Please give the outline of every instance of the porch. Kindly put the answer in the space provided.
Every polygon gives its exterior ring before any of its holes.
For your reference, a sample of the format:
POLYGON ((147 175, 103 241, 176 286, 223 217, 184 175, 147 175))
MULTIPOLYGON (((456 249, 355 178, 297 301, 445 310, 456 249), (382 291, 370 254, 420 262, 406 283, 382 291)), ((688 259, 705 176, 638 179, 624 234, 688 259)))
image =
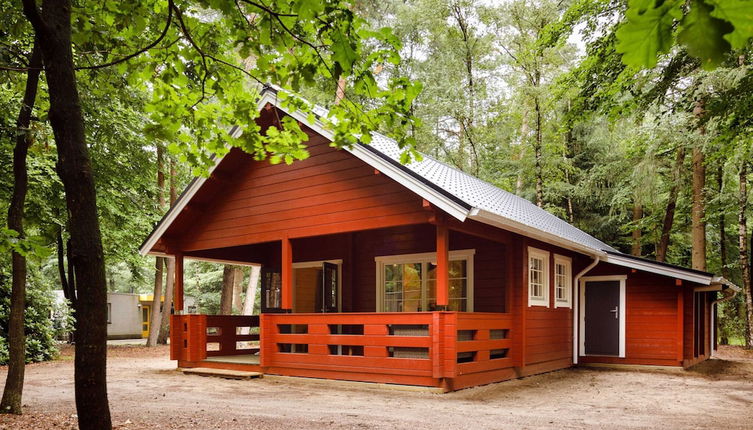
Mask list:
POLYGON ((512 315, 505 313, 490 313, 435 311, 430 312, 362 313, 328 313, 264 314, 257 316, 173 315, 171 322, 171 359, 177 360, 179 367, 202 367, 258 371, 267 374, 439 387, 449 391, 516 377, 515 364, 512 357, 512 315))

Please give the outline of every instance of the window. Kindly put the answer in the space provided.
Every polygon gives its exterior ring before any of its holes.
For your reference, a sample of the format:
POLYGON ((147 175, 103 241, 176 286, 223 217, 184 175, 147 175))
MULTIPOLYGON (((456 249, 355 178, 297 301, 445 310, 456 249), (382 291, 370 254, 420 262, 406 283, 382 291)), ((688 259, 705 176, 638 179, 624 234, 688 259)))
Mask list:
POLYGON ((110 324, 112 323, 112 305, 111 303, 107 303, 107 323, 110 324))
POLYGON ((534 248, 528 247, 528 264, 529 306, 549 306, 549 252, 534 248))
POLYGON ((555 307, 572 307, 572 284, 571 259, 567 257, 555 254, 554 259, 554 264, 555 270, 554 275, 555 307))
MULTIPOLYGON (((436 300, 436 254, 432 253, 376 257, 377 277, 377 302, 379 311, 386 312, 412 312, 429 311, 435 308, 436 300)), ((456 311, 473 311, 473 250, 449 251, 449 286, 448 309, 456 311)))

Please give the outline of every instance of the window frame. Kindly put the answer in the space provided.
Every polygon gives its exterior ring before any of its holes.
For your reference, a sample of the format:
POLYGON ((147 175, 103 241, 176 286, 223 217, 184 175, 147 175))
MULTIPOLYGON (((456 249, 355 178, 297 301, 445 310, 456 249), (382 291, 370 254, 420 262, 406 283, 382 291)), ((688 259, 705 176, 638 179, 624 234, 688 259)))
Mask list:
MULTIPOLYGON (((376 312, 384 312, 384 295, 385 291, 384 272, 384 266, 387 264, 422 264, 421 294, 422 308, 428 301, 428 278, 427 263, 436 262, 436 252, 430 252, 426 253, 402 254, 395 255, 375 256, 376 276, 376 312)), ((465 312, 473 312, 474 306, 473 298, 474 294, 474 261, 475 249, 466 249, 462 250, 454 250, 448 252, 448 261, 466 260, 466 278, 467 282, 466 289, 467 293, 466 302, 467 304, 465 312)), ((429 309, 421 311, 426 313, 429 309)))
POLYGON ((554 269, 553 273, 554 285, 554 308, 572 308, 573 298, 573 291, 572 258, 554 253, 554 269), (557 265, 564 265, 566 269, 565 277, 566 283, 564 290, 566 293, 566 299, 557 299, 557 265))
POLYGON ((538 248, 528 247, 526 259, 527 268, 526 272, 528 292, 528 306, 530 307, 535 306, 550 307, 550 292, 551 284, 550 280, 551 276, 550 265, 550 252, 538 248), (540 258, 543 262, 543 286, 543 297, 539 298, 532 295, 532 286, 530 273, 531 271, 531 258, 540 258))

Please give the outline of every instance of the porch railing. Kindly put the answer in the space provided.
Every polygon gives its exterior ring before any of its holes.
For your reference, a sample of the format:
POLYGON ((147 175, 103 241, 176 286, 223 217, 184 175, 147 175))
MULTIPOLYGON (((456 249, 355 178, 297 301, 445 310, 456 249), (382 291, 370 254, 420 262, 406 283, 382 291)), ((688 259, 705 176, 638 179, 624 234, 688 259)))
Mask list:
POLYGON ((254 354, 259 352, 259 316, 215 315, 172 315, 171 322, 171 359, 176 360, 196 362, 212 356, 224 356, 246 354, 254 354))
POLYGON ((171 358, 182 361, 183 365, 194 366, 208 357, 259 353, 261 370, 274 374, 435 386, 444 386, 451 389, 491 382, 514 376, 511 354, 512 315, 496 313, 420 312, 409 313, 265 314, 259 316, 174 315, 171 326, 171 358))
POLYGON ((509 314, 441 312, 421 312, 415 313, 296 314, 266 314, 261 316, 262 338, 261 364, 263 368, 306 369, 309 374, 343 379, 344 373, 358 374, 360 379, 369 380, 368 375, 395 375, 396 382, 434 385, 439 378, 449 378, 513 367, 509 356, 512 319, 509 314))

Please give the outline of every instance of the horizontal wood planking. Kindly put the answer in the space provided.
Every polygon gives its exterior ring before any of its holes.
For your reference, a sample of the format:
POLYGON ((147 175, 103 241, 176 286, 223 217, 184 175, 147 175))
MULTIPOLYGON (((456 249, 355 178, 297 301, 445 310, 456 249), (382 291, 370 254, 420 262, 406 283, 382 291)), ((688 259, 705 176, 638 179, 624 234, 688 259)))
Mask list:
POLYGON ((688 324, 688 318, 692 318, 692 292, 692 285, 677 286, 674 278, 666 277, 645 272, 633 271, 623 267, 602 263, 588 276, 620 274, 627 275, 626 288, 626 357, 581 357, 582 362, 589 363, 656 365, 678 366, 682 363, 678 359, 678 326, 683 328, 684 355, 692 354, 692 322, 688 324), (685 315, 679 319, 678 310, 678 293, 685 293, 683 304, 685 315))
POLYGON ((304 377, 340 380, 409 385, 439 387, 441 381, 430 376, 403 375, 387 373, 379 373, 359 372, 354 369, 341 369, 331 370, 311 369, 295 367, 272 366, 264 369, 264 373, 274 375, 304 377))
POLYGON ((677 350, 677 289, 682 287, 675 286, 675 279, 642 273, 629 273, 626 284, 626 360, 653 360, 657 364, 675 362, 677 350))
POLYGON ((421 198, 394 181, 382 175, 375 175, 372 168, 348 153, 330 148, 323 138, 315 137, 308 143, 312 156, 289 166, 284 164, 270 165, 266 162, 255 161, 248 155, 233 153, 235 172, 225 172, 222 163, 216 171, 225 187, 224 192, 216 192, 213 198, 205 196, 199 200, 204 201, 204 207, 198 220, 194 214, 192 222, 184 222, 184 232, 168 232, 168 236, 182 238, 181 248, 186 251, 232 246, 277 239, 285 235, 291 238, 423 222, 429 217, 421 203, 421 198))
POLYGON ((242 371, 262 372, 261 366, 257 364, 245 363, 209 362, 211 361, 198 361, 178 360, 178 368, 205 368, 222 369, 242 371))
POLYGON ((588 259, 580 255, 544 242, 530 239, 526 239, 524 248, 526 255, 528 246, 544 250, 549 252, 549 307, 539 306, 528 306, 528 286, 527 259, 521 258, 516 264, 523 274, 523 281, 520 286, 520 295, 521 305, 524 309, 524 336, 523 369, 535 368, 543 363, 562 363, 569 360, 568 364, 561 367, 567 367, 572 364, 572 324, 573 312, 571 308, 565 307, 554 307, 554 254, 570 257, 572 261, 571 273, 573 277, 580 269, 588 264, 588 259))

